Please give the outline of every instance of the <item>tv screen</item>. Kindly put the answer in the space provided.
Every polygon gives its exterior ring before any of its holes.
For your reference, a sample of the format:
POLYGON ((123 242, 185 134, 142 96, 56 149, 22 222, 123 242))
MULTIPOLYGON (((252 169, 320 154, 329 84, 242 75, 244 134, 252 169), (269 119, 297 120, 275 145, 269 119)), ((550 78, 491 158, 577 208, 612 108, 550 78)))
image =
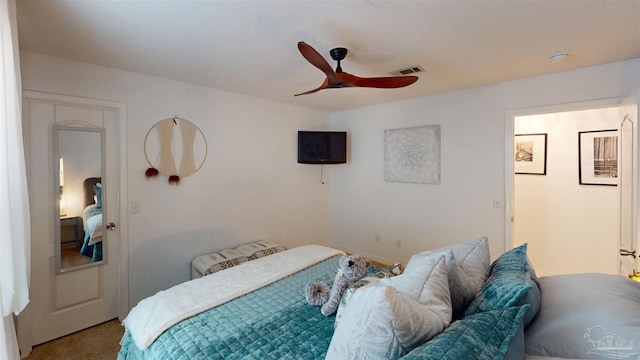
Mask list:
POLYGON ((323 131, 298 131, 298 163, 311 164, 337 164, 346 163, 347 132, 323 131))

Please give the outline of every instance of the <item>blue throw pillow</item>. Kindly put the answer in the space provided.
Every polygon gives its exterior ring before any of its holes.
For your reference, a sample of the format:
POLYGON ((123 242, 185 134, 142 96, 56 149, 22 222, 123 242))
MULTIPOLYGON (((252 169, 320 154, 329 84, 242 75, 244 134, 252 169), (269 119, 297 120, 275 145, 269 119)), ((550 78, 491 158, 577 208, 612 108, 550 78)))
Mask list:
POLYGON ((505 309, 513 306, 517 306, 527 304, 531 305, 528 312, 525 316, 524 325, 527 326, 536 315, 540 305, 540 291, 537 285, 532 281, 529 269, 529 264, 526 251, 527 245, 526 243, 503 253, 492 265, 489 277, 476 297, 465 311, 465 317, 478 313, 493 310, 505 309))
MULTIPOLYGON (((527 304, 531 305, 524 318, 524 326, 527 327, 533 320, 537 314, 540 308, 541 304, 541 291, 540 287, 535 271, 530 271, 531 276, 530 279, 531 289, 526 292, 525 296, 520 299, 515 305, 518 306, 522 305, 527 304)), ((531 263, 529 260, 528 265, 532 270, 531 263)))
POLYGON ((524 355, 523 318, 530 305, 524 305, 501 310, 493 310, 469 316, 461 320, 457 320, 441 333, 429 341, 416 348, 401 359, 426 359, 451 360, 466 359, 470 360, 477 359, 522 359, 524 355))
POLYGON ((100 186, 94 185, 94 190, 96 194, 96 207, 99 209, 103 208, 102 207, 102 187, 100 186))

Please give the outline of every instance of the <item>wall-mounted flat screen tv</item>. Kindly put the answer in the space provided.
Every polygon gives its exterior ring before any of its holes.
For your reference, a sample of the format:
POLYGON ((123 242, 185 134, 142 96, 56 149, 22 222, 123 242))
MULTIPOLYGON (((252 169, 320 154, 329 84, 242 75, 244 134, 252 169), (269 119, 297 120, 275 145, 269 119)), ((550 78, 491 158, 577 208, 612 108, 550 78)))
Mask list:
POLYGON ((347 133, 335 131, 298 131, 298 163, 309 164, 339 164, 347 162, 347 133))

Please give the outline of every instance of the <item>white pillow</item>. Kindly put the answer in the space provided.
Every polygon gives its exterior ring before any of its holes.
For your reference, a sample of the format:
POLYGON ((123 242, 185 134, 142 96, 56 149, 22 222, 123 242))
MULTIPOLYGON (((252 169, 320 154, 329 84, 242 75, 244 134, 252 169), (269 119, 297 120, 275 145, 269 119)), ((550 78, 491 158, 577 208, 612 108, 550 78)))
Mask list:
POLYGON ((334 324, 335 328, 341 320, 347 305, 351 299, 352 295, 360 288, 375 282, 377 282, 382 278, 377 276, 369 276, 359 280, 350 286, 343 292, 340 303, 336 312, 334 324))
POLYGON ((480 290, 488 277, 490 269, 490 258, 487 237, 481 237, 476 239, 462 243, 452 245, 441 249, 430 251, 425 251, 412 256, 405 269, 405 272, 412 272, 431 257, 442 255, 446 257, 453 313, 455 318, 462 314, 468 305, 474 298, 480 290))
POLYGON ((379 280, 379 284, 393 287, 399 292, 408 295, 421 304, 429 306, 434 310, 440 313, 449 313, 449 323, 450 321, 451 310, 450 289, 448 282, 448 275, 446 257, 442 254, 434 254, 431 256, 422 258, 421 263, 405 271, 400 275, 394 277, 381 279, 379 280), (450 297, 446 304, 439 299, 446 296, 450 297), (447 280, 445 282, 439 281, 443 279, 447 280))
MULTIPOLYGON (((354 292, 335 331, 328 349, 326 359, 396 359, 439 333, 451 322, 451 307, 445 258, 441 257, 429 259, 432 266, 431 271, 416 272, 399 280, 391 281, 397 288, 383 284, 381 282, 396 279, 403 275, 377 282, 363 287, 354 292), (418 281, 413 283, 419 291, 408 289, 411 280, 418 281), (400 289, 410 292, 402 293, 400 289)), ((426 271, 426 265, 419 268, 426 271)))
MULTIPOLYGON (((484 236, 479 238, 450 246, 454 257, 461 269, 474 286, 474 297, 480 290, 490 274, 490 255, 487 236, 484 236)), ((473 299, 472 297, 469 301, 473 299)))

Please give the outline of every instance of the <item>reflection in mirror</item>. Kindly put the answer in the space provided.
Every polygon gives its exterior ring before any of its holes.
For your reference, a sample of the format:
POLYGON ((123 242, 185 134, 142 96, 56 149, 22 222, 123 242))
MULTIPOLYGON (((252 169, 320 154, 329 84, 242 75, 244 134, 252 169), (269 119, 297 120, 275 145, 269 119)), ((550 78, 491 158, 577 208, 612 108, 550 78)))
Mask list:
POLYGON ((56 182, 58 211, 56 213, 56 221, 59 225, 59 229, 56 233, 56 264, 58 273, 103 263, 106 259, 106 254, 103 254, 103 228, 102 213, 104 208, 103 195, 105 188, 101 180, 104 172, 103 150, 104 142, 104 129, 58 126, 54 126, 54 166, 57 170, 56 182))

